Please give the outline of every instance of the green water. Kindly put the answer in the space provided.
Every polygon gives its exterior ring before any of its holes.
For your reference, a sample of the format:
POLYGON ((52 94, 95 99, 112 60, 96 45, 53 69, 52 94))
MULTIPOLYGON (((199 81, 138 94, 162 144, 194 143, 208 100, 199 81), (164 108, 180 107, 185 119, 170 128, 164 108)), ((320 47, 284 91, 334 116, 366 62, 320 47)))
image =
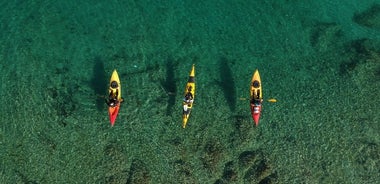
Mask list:
POLYGON ((380 180, 380 94, 380 1, 332 1, 328 0, 310 1, 283 0, 263 1, 129 1, 67 1, 49 2, 32 0, 28 1, 2 1, 0 12, 0 117, 0 183, 356 183, 375 183, 380 180), (109 78, 114 68, 118 70, 125 99, 114 127, 111 128, 103 96, 107 94, 109 78), (249 97, 249 85, 253 72, 257 67, 260 71, 265 99, 276 98, 278 103, 264 102, 259 126, 255 127, 251 117, 248 101, 241 99, 249 97), (194 107, 186 129, 182 129, 182 97, 192 63, 196 65, 196 94, 194 107))

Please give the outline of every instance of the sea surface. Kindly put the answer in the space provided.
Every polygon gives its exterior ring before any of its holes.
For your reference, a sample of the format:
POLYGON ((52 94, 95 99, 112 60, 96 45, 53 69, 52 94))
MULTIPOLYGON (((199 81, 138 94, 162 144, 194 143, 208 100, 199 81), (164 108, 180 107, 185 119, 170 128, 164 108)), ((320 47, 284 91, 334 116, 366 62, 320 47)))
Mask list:
POLYGON ((203 1, 101 0, 27 1, 0 1, 0 172, 0 183, 126 183, 130 184, 145 183, 159 184, 178 183, 240 183, 379 183, 380 176, 380 0, 303 0, 209 0, 203 1), (105 98, 113 69, 119 72, 124 100, 114 127, 110 126, 105 98), (248 100, 251 77, 257 68, 260 73, 263 89, 264 101, 259 126, 254 126, 248 100), (196 95, 191 115, 186 128, 182 129, 182 97, 192 64, 195 64, 196 95), (277 99, 276 103, 267 102, 271 98, 277 99))

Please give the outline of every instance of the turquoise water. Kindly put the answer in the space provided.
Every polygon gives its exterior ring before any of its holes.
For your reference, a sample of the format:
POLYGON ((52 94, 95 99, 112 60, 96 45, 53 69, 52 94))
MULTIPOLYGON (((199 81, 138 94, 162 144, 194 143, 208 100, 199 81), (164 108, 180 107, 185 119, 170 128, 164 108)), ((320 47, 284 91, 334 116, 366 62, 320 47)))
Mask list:
POLYGON ((30 1, 1 1, 0 18, 0 98, 3 103, 0 107, 0 183, 375 183, 380 180, 380 106, 380 1, 337 1, 323 0, 306 2, 285 0, 267 1, 139 1, 74 1, 48 2, 34 0, 30 1), (253 72, 257 67, 260 71, 265 99, 276 98, 278 103, 264 102, 260 125, 255 128, 250 115, 249 103, 242 98, 249 98, 249 85, 253 72), (103 98, 107 93, 109 78, 114 68, 118 70, 125 99, 114 127, 110 127, 106 106, 103 98), (193 62, 196 66, 196 90, 195 104, 186 129, 182 129, 181 102, 189 72, 193 62))

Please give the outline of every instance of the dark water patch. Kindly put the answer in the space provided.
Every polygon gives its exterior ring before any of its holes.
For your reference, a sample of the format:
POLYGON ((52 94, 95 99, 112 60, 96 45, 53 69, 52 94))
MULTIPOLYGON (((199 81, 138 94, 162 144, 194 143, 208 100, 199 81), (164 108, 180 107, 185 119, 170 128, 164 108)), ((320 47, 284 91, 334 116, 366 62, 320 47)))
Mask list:
POLYGON ((277 172, 273 170, 273 168, 269 162, 265 157, 264 153, 260 150, 248 150, 241 153, 238 157, 238 159, 234 159, 229 161, 225 164, 222 176, 214 182, 215 184, 234 183, 260 183, 264 184, 275 183, 277 182, 277 172))
POLYGON ((104 178, 105 179, 98 180, 98 183, 116 184, 122 183, 126 183, 128 174, 128 171, 126 170, 120 173, 114 173, 111 175, 104 178))
POLYGON ((98 179, 98 183, 126 183, 129 175, 129 173, 125 151, 123 147, 121 146, 119 142, 113 141, 109 143, 103 148, 103 159, 98 163, 98 167, 101 167, 104 172, 104 176, 98 179))
POLYGON ((222 180, 228 183, 232 182, 236 182, 239 178, 238 177, 238 170, 235 162, 231 161, 229 163, 228 161, 225 165, 222 177, 222 180))
MULTIPOLYGON (((76 84, 68 84, 68 82, 62 82, 59 87, 53 87, 52 91, 53 90, 56 90, 56 100, 54 104, 54 108, 56 111, 57 115, 59 118, 58 123, 62 126, 66 126, 67 124, 68 123, 64 120, 73 114, 73 112, 75 112, 77 108, 77 103, 74 99, 73 96, 76 92, 76 88, 77 89, 81 88, 76 84)), ((68 76, 65 81, 71 81, 68 76)), ((53 96, 55 95, 53 91, 53 96)))
POLYGON ((368 39, 358 39, 360 40, 355 40, 348 43, 346 45, 345 49, 348 54, 348 60, 340 64, 340 74, 344 75, 349 73, 353 71, 359 64, 363 62, 363 58, 364 59, 367 57, 368 53, 367 46, 366 48, 366 43, 368 39))
POLYGON ((188 178, 192 176, 192 169, 189 163, 188 163, 181 159, 174 161, 174 163, 173 164, 176 172, 180 177, 181 178, 188 178))
POLYGON ((358 149, 356 157, 356 163, 364 170, 370 175, 372 173, 378 173, 379 171, 380 165, 380 161, 379 157, 380 153, 380 145, 377 141, 371 140, 364 140, 359 142, 358 149))
POLYGON ((254 164, 256 161, 261 159, 262 155, 261 151, 260 151, 254 150, 256 151, 245 151, 240 154, 238 159, 239 165, 239 166, 243 168, 248 166, 254 164))
POLYGON ((179 137, 176 137, 170 140, 169 141, 170 144, 174 146, 178 146, 182 144, 183 143, 183 139, 179 137))
POLYGON ((72 114, 75 110, 76 108, 75 101, 74 103, 71 97, 71 94, 73 94, 73 92, 71 88, 64 90, 63 91, 62 87, 59 93, 59 98, 57 98, 56 106, 57 114, 62 118, 66 118, 72 114))
POLYGON ((166 62, 166 75, 165 80, 161 81, 161 84, 165 90, 168 96, 167 105, 166 115, 168 115, 172 114, 172 110, 175 105, 176 97, 176 87, 175 72, 175 68, 174 61, 172 57, 169 57, 166 62))
POLYGON ((56 150, 57 145, 56 141, 55 141, 45 132, 43 131, 37 134, 38 135, 38 139, 42 145, 44 145, 48 150, 51 153, 56 150))
POLYGON ((150 183, 150 176, 149 171, 144 162, 138 159, 134 159, 131 164, 129 173, 129 177, 126 183, 127 184, 146 184, 150 183))
POLYGON ((196 180, 196 178, 193 174, 194 170, 190 163, 182 159, 178 159, 171 163, 173 166, 175 173, 176 179, 175 179, 177 183, 197 183, 196 180))
POLYGON ((223 180, 224 179, 218 179, 213 183, 216 184, 228 184, 228 182, 223 180))
POLYGON ((354 22, 362 26, 378 30, 380 30, 380 4, 373 4, 371 7, 364 11, 359 13, 355 13, 352 19, 354 22))
POLYGON ((375 80, 379 81, 380 79, 380 66, 376 68, 378 69, 375 70, 375 75, 376 79, 375 80))
POLYGON ((68 94, 63 91, 62 88, 61 88, 57 86, 48 86, 45 91, 47 96, 51 97, 54 101, 54 102, 52 105, 55 111, 59 118, 58 121, 59 125, 63 126, 63 127, 67 126, 67 122, 65 120, 75 109, 75 105, 72 103, 65 103, 65 101, 68 97, 69 98, 68 94))
POLYGON ((56 99, 58 97, 58 93, 57 88, 52 86, 48 86, 46 89, 46 94, 50 97, 54 99, 56 99))
POLYGON ((257 181, 260 183, 266 183, 270 182, 271 183, 269 178, 266 178, 273 173, 271 173, 271 168, 270 166, 265 159, 259 159, 261 160, 257 160, 246 172, 244 176, 244 180, 247 181, 257 181))
POLYGON ((122 158, 124 154, 123 153, 123 148, 116 142, 112 142, 106 146, 103 151, 105 157, 111 159, 109 160, 114 160, 118 158, 122 158))
POLYGON ((275 172, 267 176, 261 180, 260 180, 258 184, 271 184, 278 183, 277 180, 278 177, 277 172, 275 172))
POLYGON ((310 42, 313 47, 316 48, 321 51, 326 51, 329 49, 334 48, 334 43, 336 46, 336 40, 340 40, 343 34, 342 28, 337 23, 331 22, 316 22, 311 25, 312 27, 310 35, 310 42))
POLYGON ((236 145, 240 144, 245 141, 248 141, 249 139, 250 132, 254 125, 250 120, 251 120, 250 116, 244 115, 234 115, 236 116, 232 116, 232 121, 235 128, 234 130, 231 134, 231 139, 232 147, 236 146, 236 145))
POLYGON ((57 63, 57 65, 55 67, 55 74, 59 75, 63 75, 69 72, 69 66, 67 62, 66 63, 60 62, 61 63, 57 63))
POLYGON ((347 54, 348 59, 340 64, 340 74, 344 75, 349 73, 355 70, 358 66, 367 62, 378 62, 378 60, 380 56, 380 42, 368 39, 357 39, 359 40, 354 40, 346 44, 344 49, 347 54))
POLYGON ((202 162, 204 167, 208 170, 212 172, 214 172, 217 167, 218 164, 222 158, 223 150, 223 145, 218 141, 214 139, 211 139, 207 141, 207 142, 204 146, 203 151, 202 162))
POLYGON ((95 57, 94 60, 95 63, 93 67, 93 75, 90 84, 92 89, 93 89, 95 96, 97 96, 96 101, 96 106, 98 111, 103 112, 104 110, 104 98, 101 98, 105 93, 108 85, 107 84, 106 73, 104 67, 104 60, 99 57, 95 57))
MULTIPOLYGON (((35 180, 30 179, 30 177, 23 173, 17 170, 15 170, 15 173, 21 183, 28 184, 38 184, 39 182, 35 180)), ((16 181, 15 183, 17 183, 16 181)))
POLYGON ((265 157, 264 153, 260 150, 248 150, 250 151, 245 151, 240 154, 238 158, 238 162, 240 170, 243 171, 244 179, 245 182, 264 183, 272 183, 276 181, 277 179, 277 175, 268 161, 265 157))
POLYGON ((371 44, 369 39, 363 38, 365 39, 361 39, 355 40, 350 42, 347 46, 348 51, 350 51, 357 56, 364 56, 368 55, 369 51, 371 48, 371 44))
POLYGON ((359 62, 358 60, 349 60, 351 61, 345 62, 340 64, 340 74, 344 75, 347 74, 352 71, 356 68, 359 62))
POLYGON ((231 111, 234 112, 236 107, 236 98, 235 83, 231 69, 229 66, 229 62, 227 58, 226 57, 222 57, 220 60, 220 79, 219 84, 221 87, 223 91, 224 95, 225 98, 231 111))

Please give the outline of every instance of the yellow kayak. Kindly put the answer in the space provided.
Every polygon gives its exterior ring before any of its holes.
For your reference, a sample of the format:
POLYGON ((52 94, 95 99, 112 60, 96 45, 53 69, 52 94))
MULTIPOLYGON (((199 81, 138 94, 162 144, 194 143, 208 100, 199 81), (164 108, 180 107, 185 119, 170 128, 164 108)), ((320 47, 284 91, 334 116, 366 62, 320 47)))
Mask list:
POLYGON ((189 78, 187 82, 184 94, 184 98, 182 103, 183 105, 183 116, 182 114, 183 123, 182 127, 185 128, 187 124, 189 116, 190 116, 191 108, 192 110, 195 94, 195 66, 193 63, 190 73, 189 78))
POLYGON ((116 104, 113 105, 108 107, 108 109, 110 120, 111 126, 114 126, 115 121, 119 111, 120 105, 121 99, 122 101, 121 94, 121 87, 120 80, 118 74, 116 70, 114 70, 111 77, 109 87, 109 98, 116 98, 116 104))
POLYGON ((263 95, 262 88, 261 80, 260 78, 259 71, 256 69, 252 77, 250 87, 250 102, 251 114, 256 126, 258 126, 261 112, 262 108, 263 95))

